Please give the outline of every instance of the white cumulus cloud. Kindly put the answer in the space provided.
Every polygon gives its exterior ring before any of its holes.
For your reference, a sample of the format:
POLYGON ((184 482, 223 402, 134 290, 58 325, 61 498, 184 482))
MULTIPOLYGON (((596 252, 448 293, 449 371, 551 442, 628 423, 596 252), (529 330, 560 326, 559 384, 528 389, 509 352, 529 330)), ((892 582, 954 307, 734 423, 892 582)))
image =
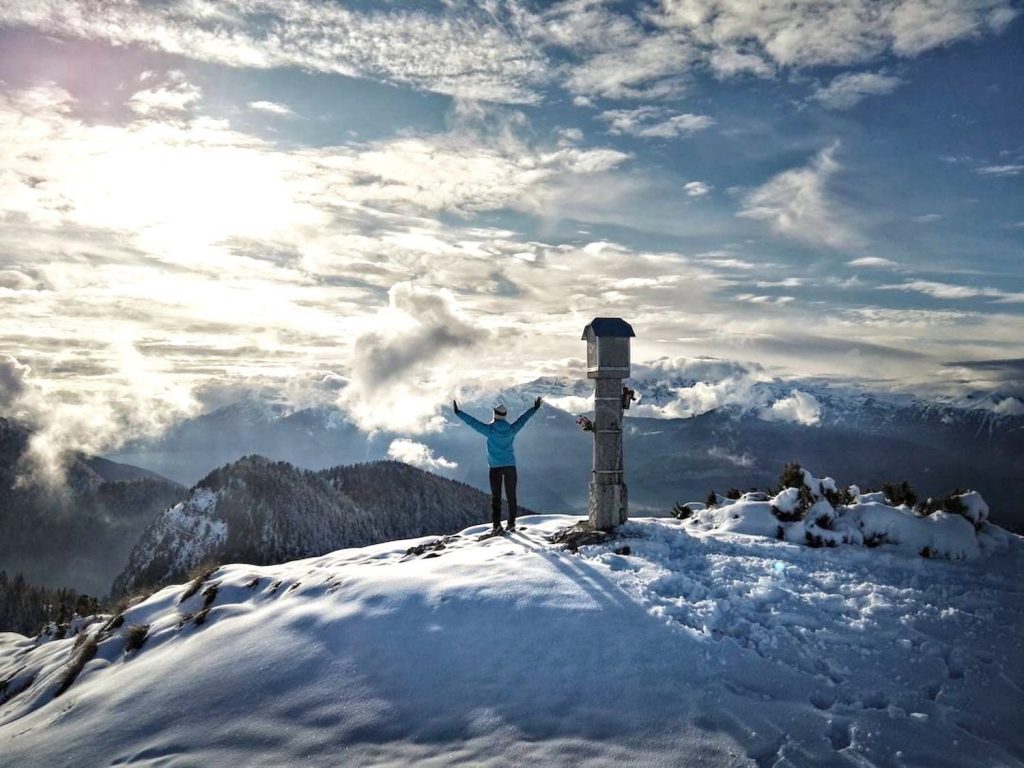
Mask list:
POLYGON ((443 418, 438 413, 438 391, 453 391, 457 372, 452 360, 460 353, 466 353, 488 338, 488 332, 468 320, 459 310, 451 293, 445 290, 434 290, 403 281, 392 286, 388 293, 388 305, 370 320, 370 328, 355 339, 351 360, 350 382, 340 393, 339 402, 364 430, 388 429, 414 434, 420 434, 442 428, 443 418))
POLYGON ((762 420, 769 421, 791 422, 809 426, 819 425, 821 414, 821 407, 818 401, 810 394, 794 389, 788 397, 777 400, 769 407, 761 411, 759 416, 762 420))
POLYGON ((405 438, 400 438, 392 441, 386 454, 389 458, 415 466, 425 470, 451 470, 458 467, 458 463, 441 456, 435 456, 432 449, 428 446, 422 443, 405 438))

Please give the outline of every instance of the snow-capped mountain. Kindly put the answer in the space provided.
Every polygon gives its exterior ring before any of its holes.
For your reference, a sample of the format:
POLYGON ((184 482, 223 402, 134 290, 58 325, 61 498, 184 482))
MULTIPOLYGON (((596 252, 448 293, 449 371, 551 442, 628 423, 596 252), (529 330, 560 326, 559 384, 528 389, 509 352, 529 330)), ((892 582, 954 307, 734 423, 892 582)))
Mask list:
POLYGON ((21 572, 29 582, 48 587, 68 587, 95 596, 105 595, 111 582, 144 528, 162 510, 186 496, 185 488, 147 470, 83 454, 73 454, 67 459, 67 484, 57 489, 17 483, 20 463, 32 434, 31 428, 0 417, 0 567, 11 576, 21 572))
POLYGON ((192 489, 188 499, 167 509, 145 529, 111 591, 118 596, 176 581, 203 564, 241 561, 259 564, 273 564, 335 550, 438 531, 456 531, 489 517, 489 498, 478 490, 395 461, 343 467, 314 472, 257 456, 249 456, 212 472, 192 489))
MULTIPOLYGON (((773 484, 785 461, 832 466, 840 479, 858 478, 875 486, 890 480, 909 480, 922 496, 946 494, 958 487, 985 486, 997 521, 1024 531, 1024 510, 1016 503, 1018 478, 1024 475, 1024 417, 999 404, 1017 401, 993 396, 940 401, 825 382, 766 379, 738 365, 709 360, 684 373, 651 366, 638 366, 630 384, 641 397, 626 414, 626 467, 632 503, 649 510, 668 510, 680 498, 702 498, 712 489, 763 487, 773 484)), ((113 458, 142 464, 191 484, 213 467, 255 452, 315 470, 338 464, 385 459, 393 441, 406 435, 361 432, 342 412, 332 408, 303 410, 267 420, 264 411, 257 407, 219 411, 184 422, 155 444, 140 445, 113 458)), ((591 462, 591 441, 575 425, 575 415, 589 410, 593 383, 584 378, 545 377, 497 392, 468 393, 461 405, 485 420, 495 399, 504 401, 514 416, 541 394, 548 404, 516 441, 522 502, 549 513, 583 510, 591 462)), ((453 418, 442 432, 411 437, 447 463, 433 470, 486 490, 487 468, 480 439, 453 418)))
POLYGON ((77 638, 0 636, 0 738, 5 762, 24 767, 91 763, 190 765, 642 765, 646 766, 891 765, 1020 765, 1024 758, 1021 628, 1024 624, 1024 541, 983 522, 979 531, 963 518, 924 522, 866 496, 844 513, 850 528, 834 527, 846 543, 818 549, 778 539, 771 504, 753 499, 697 513, 692 521, 637 519, 626 524, 615 539, 568 552, 546 538, 577 519, 555 515, 529 518, 522 533, 480 541, 483 525, 446 538, 429 537, 345 550, 285 565, 224 565, 187 585, 171 585, 116 616, 84 623, 77 638), (920 558, 921 529, 932 543, 973 559, 959 561, 920 558))

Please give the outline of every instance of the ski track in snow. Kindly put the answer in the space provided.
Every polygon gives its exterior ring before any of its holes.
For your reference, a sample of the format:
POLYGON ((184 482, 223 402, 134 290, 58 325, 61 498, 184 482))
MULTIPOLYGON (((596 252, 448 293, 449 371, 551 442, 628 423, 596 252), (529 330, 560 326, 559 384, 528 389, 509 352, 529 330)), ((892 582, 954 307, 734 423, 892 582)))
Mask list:
POLYGON ((193 622, 204 600, 202 589, 179 605, 184 586, 168 587, 126 612, 124 627, 110 632, 67 694, 51 698, 75 644, 72 639, 44 642, 0 634, 0 678, 12 691, 31 679, 30 688, 0 706, 0 765, 80 764, 169 766, 434 764, 864 766, 1024 766, 1024 541, 1010 536, 1009 548, 974 561, 932 560, 893 551, 842 546, 823 550, 746 535, 696 533, 675 520, 643 519, 627 522, 615 543, 566 553, 543 538, 576 518, 540 516, 524 519, 525 531, 478 541, 483 525, 454 536, 383 544, 276 566, 226 565, 210 578, 219 587, 204 625, 193 622), (124 654, 124 631, 137 624, 151 625, 142 650, 124 654))

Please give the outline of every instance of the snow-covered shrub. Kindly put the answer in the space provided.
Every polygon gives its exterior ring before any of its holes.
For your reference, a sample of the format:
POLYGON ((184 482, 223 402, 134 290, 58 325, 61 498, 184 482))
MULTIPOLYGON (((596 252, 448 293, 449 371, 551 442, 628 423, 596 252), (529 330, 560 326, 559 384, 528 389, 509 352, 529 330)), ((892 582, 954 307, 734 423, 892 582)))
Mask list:
POLYGON ((776 518, 783 522, 794 522, 802 519, 811 501, 805 488, 787 487, 778 493, 771 502, 771 509, 776 518))
POLYGON ((915 509, 921 516, 929 516, 938 511, 961 515, 970 522, 978 529, 988 519, 989 511, 988 505, 977 491, 963 491, 958 489, 942 498, 930 498, 920 504, 915 509))
POLYGON ((890 545, 917 554, 927 553, 928 557, 942 557, 952 559, 966 559, 975 557, 981 552, 974 527, 962 516, 939 511, 928 517, 919 517, 905 507, 894 507, 874 502, 856 504, 845 511, 840 520, 844 529, 855 528, 863 538, 864 546, 890 545))
POLYGON ((818 478, 798 464, 790 463, 785 465, 780 481, 780 489, 772 501, 773 512, 781 522, 795 522, 804 519, 808 512, 814 505, 823 500, 832 507, 851 502, 852 498, 847 491, 840 491, 832 477, 818 478))
POLYGON ((869 492, 871 491, 857 494, 854 500, 857 503, 876 503, 888 505, 889 501, 886 497, 885 494, 880 491, 869 492))
POLYGON ((739 499, 743 501, 768 501, 772 498, 766 493, 758 491, 751 491, 743 494, 739 499))
POLYGON ((989 507, 979 492, 975 491, 968 491, 953 496, 951 500, 960 503, 961 509, 955 510, 957 513, 962 515, 978 528, 988 521, 989 513, 989 507))
POLYGON ((889 491, 902 503, 897 507, 884 491, 861 493, 856 485, 841 490, 831 477, 818 478, 798 465, 786 464, 782 480, 801 484, 783 487, 771 498, 762 493, 750 492, 733 501, 716 495, 717 504, 691 513, 688 529, 704 533, 727 533, 770 537, 814 547, 832 547, 844 544, 869 547, 887 546, 916 555, 954 559, 966 559, 978 556, 982 549, 995 550, 1006 546, 1007 536, 1001 529, 987 522, 990 508, 976 491, 952 494, 942 501, 942 507, 926 517, 919 515, 906 504, 912 492, 908 484, 895 485, 889 491))
POLYGON ((704 503, 705 507, 727 506, 735 502, 740 497, 731 497, 728 495, 719 494, 713 490, 709 492, 709 493, 704 503))
POLYGON ((690 518, 694 512, 705 508, 705 504, 698 502, 689 502, 687 503, 677 502, 673 507, 672 513, 675 518, 682 520, 690 518))
POLYGON ((790 462, 785 464, 779 479, 778 491, 787 488, 799 488, 803 486, 804 482, 803 470, 800 464, 796 462, 790 462))
POLYGON ((908 507, 914 507, 917 502, 918 497, 916 492, 905 479, 899 483, 891 482, 886 482, 882 484, 881 490, 888 500, 891 506, 899 506, 904 505, 908 507))
POLYGON ((779 521, 775 516, 770 502, 752 502, 737 500, 725 505, 710 507, 694 512, 690 524, 693 528, 707 532, 717 531, 774 538, 779 538, 779 521))

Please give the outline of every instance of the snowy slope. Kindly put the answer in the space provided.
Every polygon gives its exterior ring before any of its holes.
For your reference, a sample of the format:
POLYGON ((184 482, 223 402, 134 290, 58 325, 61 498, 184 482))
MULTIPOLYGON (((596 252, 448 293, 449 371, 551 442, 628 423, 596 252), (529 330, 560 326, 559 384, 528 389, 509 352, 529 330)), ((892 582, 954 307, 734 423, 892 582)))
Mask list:
POLYGON ((570 554, 543 537, 577 518, 554 516, 528 518, 526 532, 480 541, 481 526, 445 540, 426 538, 347 550, 278 566, 231 565, 219 569, 182 602, 185 587, 172 585, 126 611, 119 626, 94 624, 86 632, 99 641, 96 655, 64 694, 53 698, 75 650, 73 639, 46 642, 0 634, 0 753, 5 764, 22 766, 131 764, 152 766, 335 765, 820 765, 1024 765, 1024 652, 1023 539, 990 540, 971 561, 924 559, 893 546, 817 548, 727 530, 728 514, 716 525, 706 513, 698 525, 666 519, 635 519, 622 528, 620 540, 570 554), (142 648, 125 653, 126 639, 137 625, 150 625, 142 648))

